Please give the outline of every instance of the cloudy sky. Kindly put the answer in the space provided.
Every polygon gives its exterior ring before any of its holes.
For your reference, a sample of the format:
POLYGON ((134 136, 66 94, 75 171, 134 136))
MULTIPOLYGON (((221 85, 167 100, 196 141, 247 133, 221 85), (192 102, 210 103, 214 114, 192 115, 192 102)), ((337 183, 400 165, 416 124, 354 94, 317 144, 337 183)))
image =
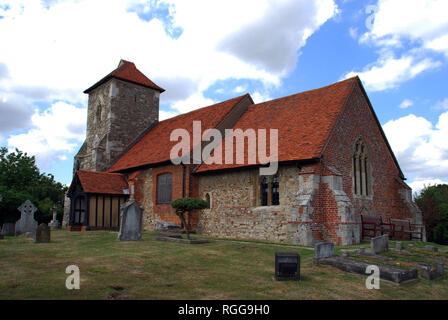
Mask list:
POLYGON ((16 147, 35 156, 42 171, 54 174, 57 180, 70 184, 73 160, 85 137, 87 96, 82 92, 116 67, 121 58, 132 61, 151 79, 167 91, 161 95, 161 119, 250 92, 256 103, 323 86, 357 74, 362 81, 409 184, 417 191, 425 184, 448 182, 448 0, 370 0, 365 1, 345 0, 168 0, 164 1, 116 0, 0 0, 0 146, 16 147))

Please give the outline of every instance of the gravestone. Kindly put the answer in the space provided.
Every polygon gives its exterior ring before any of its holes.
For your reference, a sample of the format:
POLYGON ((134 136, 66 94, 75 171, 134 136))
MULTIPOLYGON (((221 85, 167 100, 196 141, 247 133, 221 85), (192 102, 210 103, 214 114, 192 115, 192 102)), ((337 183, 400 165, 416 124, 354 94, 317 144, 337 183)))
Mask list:
POLYGON ((409 248, 414 248, 414 245, 413 244, 409 244, 408 247, 409 248))
POLYGON ((6 223, 6 221, 3 225, 2 229, 0 234, 4 236, 14 236, 15 234, 15 224, 13 223, 6 223))
POLYGON ((364 247, 360 247, 358 250, 358 252, 360 255, 364 255, 365 253, 365 248, 364 247))
POLYGON ((386 235, 375 237, 371 239, 371 251, 374 255, 375 254, 383 252, 388 251, 388 245, 389 241, 387 233, 386 235))
POLYGON ((396 250, 398 251, 402 251, 403 249, 403 243, 401 241, 397 241, 399 242, 396 242, 396 250))
POLYGON ((435 268, 438 275, 439 273, 440 277, 444 278, 445 276, 445 266, 443 262, 436 262, 436 268, 435 268))
POLYGON ((419 263, 418 267, 420 268, 420 274, 424 279, 431 280, 435 280, 440 278, 444 278, 445 274, 444 268, 444 264, 440 262, 437 262, 434 268, 430 265, 426 263, 419 263))
POLYGON ((342 256, 343 257, 350 257, 350 251, 348 250, 341 250, 342 256))
POLYGON ((318 260, 334 256, 334 244, 330 242, 322 242, 315 244, 314 250, 315 252, 313 260, 317 262, 318 260))
POLYGON ((118 235, 118 241, 133 241, 140 240, 141 238, 142 212, 142 208, 137 204, 133 198, 132 198, 121 206, 121 218, 120 231, 118 235))
POLYGON ((438 252, 438 248, 434 246, 428 245, 426 245, 425 248, 425 250, 434 252, 438 252))
POLYGON ((18 209, 21 213, 21 218, 16 222, 15 227, 15 234, 20 235, 29 232, 34 235, 38 226, 37 222, 34 218, 34 213, 38 210, 30 200, 26 200, 18 209))
POLYGON ((36 230, 35 241, 37 243, 46 243, 50 242, 51 234, 50 228, 47 224, 43 223, 39 225, 36 230))
POLYGON ((58 220, 57 219, 57 208, 55 205, 53 208, 53 218, 51 222, 50 221, 49 226, 52 230, 55 229, 59 229, 61 226, 58 220))

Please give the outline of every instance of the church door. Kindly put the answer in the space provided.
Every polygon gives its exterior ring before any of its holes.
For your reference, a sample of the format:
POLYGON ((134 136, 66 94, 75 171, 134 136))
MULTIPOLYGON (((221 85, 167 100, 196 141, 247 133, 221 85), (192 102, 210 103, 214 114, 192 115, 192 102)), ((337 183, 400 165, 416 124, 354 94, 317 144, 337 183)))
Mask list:
POLYGON ((86 205, 85 196, 79 196, 75 198, 74 211, 74 225, 82 225, 85 219, 86 213, 86 205))

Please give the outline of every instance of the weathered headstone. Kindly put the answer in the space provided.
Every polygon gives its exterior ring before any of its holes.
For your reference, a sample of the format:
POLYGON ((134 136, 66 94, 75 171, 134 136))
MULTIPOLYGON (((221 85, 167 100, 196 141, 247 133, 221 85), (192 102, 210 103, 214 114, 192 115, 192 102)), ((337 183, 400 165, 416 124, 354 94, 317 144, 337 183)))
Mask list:
POLYGON ((365 253, 365 248, 364 247, 360 247, 358 250, 358 253, 362 255, 366 254, 365 253))
POLYGON ((350 257, 350 251, 346 250, 341 250, 342 256, 343 257, 350 257))
POLYGON ((388 245, 389 241, 387 233, 386 235, 379 236, 371 239, 371 251, 374 255, 375 254, 383 252, 388 251, 388 245))
POLYGON ((438 248, 434 246, 428 245, 426 245, 425 248, 425 250, 434 252, 438 252, 438 248))
POLYGON ((36 230, 35 241, 37 243, 46 243, 50 242, 51 234, 51 233, 50 229, 48 225, 44 223, 43 223, 39 225, 36 230))
POLYGON ((61 226, 58 220, 57 219, 57 208, 55 205, 53 208, 53 218, 51 222, 49 223, 49 227, 52 229, 59 229, 61 226))
POLYGON ((414 245, 413 244, 409 244, 408 247, 409 248, 414 248, 414 245))
POLYGON ((141 238, 142 212, 142 208, 137 204, 133 198, 132 198, 121 206, 121 218, 120 231, 118 235, 118 240, 123 241, 133 241, 140 240, 141 238))
POLYGON ((436 269, 435 267, 437 274, 439 274, 443 279, 445 276, 445 266, 443 262, 436 262, 436 269))
POLYGON ((444 267, 444 263, 440 262, 437 262, 434 269, 431 265, 430 265, 426 263, 419 263, 418 267, 420 268, 420 274, 424 279, 431 280, 435 280, 440 278, 444 278, 445 274, 444 267))
POLYGON ((14 236, 15 234, 15 224, 13 223, 7 223, 5 222, 2 227, 0 234, 4 236, 14 236))
POLYGON ((396 250, 398 251, 402 251, 403 249, 403 243, 401 241, 397 241, 399 242, 396 242, 396 250))
POLYGON ((334 244, 330 242, 322 242, 315 244, 314 249, 315 249, 314 260, 317 261, 320 259, 323 259, 329 257, 334 256, 334 244))
POLYGON ((15 227, 15 234, 18 235, 23 234, 29 232, 35 235, 37 227, 37 222, 34 218, 34 213, 38 210, 30 200, 26 200, 18 209, 21 213, 21 218, 16 222, 15 227))

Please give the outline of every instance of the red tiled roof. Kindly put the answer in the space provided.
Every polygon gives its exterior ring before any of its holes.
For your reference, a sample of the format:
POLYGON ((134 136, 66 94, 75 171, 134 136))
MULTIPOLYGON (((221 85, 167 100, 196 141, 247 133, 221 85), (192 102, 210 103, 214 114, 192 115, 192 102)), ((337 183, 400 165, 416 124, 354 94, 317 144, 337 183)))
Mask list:
POLYGON ((100 85, 112 78, 116 78, 122 80, 138 84, 144 86, 152 88, 161 92, 165 91, 164 89, 158 86, 137 69, 134 63, 125 60, 121 60, 117 68, 95 84, 89 88, 84 91, 84 93, 88 93, 100 85))
MULTIPOLYGON (((351 90, 359 78, 355 77, 325 87, 288 96, 259 104, 251 105, 235 124, 233 129, 267 129, 267 153, 269 156, 269 129, 278 129, 278 161, 307 160, 319 157, 351 90)), ((196 172, 201 172, 248 166, 247 147, 247 142, 244 164, 202 164, 196 172)), ((225 158, 225 152, 223 147, 223 163, 225 158)))
POLYGON ((202 108, 159 122, 145 135, 134 145, 115 163, 111 167, 108 171, 115 172, 146 165, 170 161, 170 152, 172 147, 178 143, 177 141, 170 141, 171 132, 176 129, 186 129, 190 135, 192 145, 193 129, 193 121, 201 121, 202 133, 207 129, 215 128, 230 111, 248 95, 244 95, 214 105, 202 108))
POLYGON ((124 175, 115 173, 110 173, 90 171, 78 170, 77 174, 84 192, 88 193, 105 194, 126 194, 122 191, 125 189, 128 189, 128 184, 126 180, 124 175))

